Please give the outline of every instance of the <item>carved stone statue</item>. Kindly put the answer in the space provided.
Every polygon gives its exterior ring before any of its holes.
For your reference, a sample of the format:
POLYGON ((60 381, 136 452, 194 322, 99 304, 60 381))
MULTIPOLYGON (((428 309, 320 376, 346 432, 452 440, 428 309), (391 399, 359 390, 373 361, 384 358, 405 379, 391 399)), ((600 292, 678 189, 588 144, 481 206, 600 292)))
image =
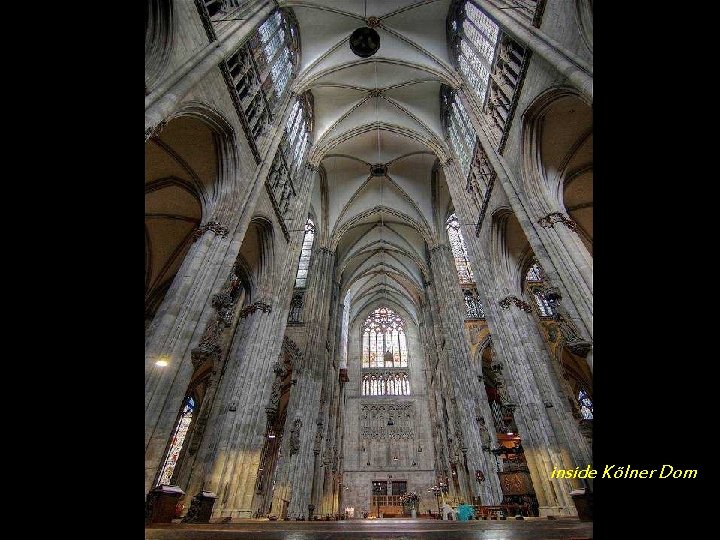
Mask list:
POLYGON ((481 444, 483 451, 489 451, 490 449, 491 441, 488 429, 484 417, 481 415, 477 417, 479 430, 480 432, 481 444))
POLYGON ((273 366, 273 372, 275 373, 276 377, 272 385, 268 404, 265 409, 269 419, 273 420, 278 411, 281 395, 281 385, 283 380, 289 372, 286 366, 276 361, 273 366))
POLYGON ((299 452, 300 446, 300 430, 302 427, 302 420, 298 417, 296 417, 293 424, 293 427, 290 434, 289 445, 289 450, 291 456, 299 452))

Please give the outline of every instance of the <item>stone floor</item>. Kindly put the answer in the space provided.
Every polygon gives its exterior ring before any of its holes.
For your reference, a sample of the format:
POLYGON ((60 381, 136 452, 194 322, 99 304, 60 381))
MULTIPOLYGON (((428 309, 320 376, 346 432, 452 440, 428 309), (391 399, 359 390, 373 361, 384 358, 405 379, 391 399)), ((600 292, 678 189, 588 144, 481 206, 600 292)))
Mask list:
POLYGON ((158 524, 145 528, 145 540, 306 540, 347 539, 365 540, 422 538, 438 540, 554 540, 558 539, 583 540, 592 538, 592 523, 570 518, 551 520, 537 518, 525 520, 452 522, 446 521, 401 519, 359 520, 332 522, 274 522, 250 520, 226 524, 158 524))

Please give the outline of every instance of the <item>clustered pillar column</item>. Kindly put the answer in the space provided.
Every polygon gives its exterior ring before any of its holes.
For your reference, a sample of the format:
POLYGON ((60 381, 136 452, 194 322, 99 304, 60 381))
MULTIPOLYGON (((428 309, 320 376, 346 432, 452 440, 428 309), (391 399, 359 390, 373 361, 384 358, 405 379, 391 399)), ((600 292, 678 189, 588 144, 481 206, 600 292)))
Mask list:
MULTIPOLYGON (((494 470, 494 461, 489 453, 482 451, 482 436, 476 418, 475 410, 479 406, 486 420, 492 418, 490 408, 484 388, 478 380, 471 362, 471 356, 468 342, 464 332, 463 303, 454 265, 450 246, 444 242, 431 249, 431 264, 437 296, 440 306, 440 314, 449 348, 450 379, 453 385, 456 402, 456 433, 463 433, 462 445, 467 461, 470 476, 481 470, 487 480, 475 484, 479 487, 471 494, 479 493, 483 505, 492 505, 501 503, 502 497, 498 476, 490 473, 494 470)), ((459 474, 463 467, 458 467, 459 474)))
MULTIPOLYGON (((219 496, 214 508, 214 517, 250 517, 258 470, 266 435, 266 419, 264 409, 269 400, 274 376, 272 368, 283 344, 276 337, 284 334, 303 235, 293 235, 287 251, 277 250, 276 255, 281 253, 285 256, 275 261, 277 272, 259 293, 261 298, 246 315, 247 319, 243 327, 238 329, 232 343, 223 382, 221 398, 217 400, 215 416, 208 424, 215 426, 215 432, 205 440, 204 488, 215 492, 219 496)), ((309 169, 301 182, 296 204, 287 220, 289 230, 301 230, 305 225, 313 175, 309 169)))
MULTIPOLYGON (((553 468, 566 468, 583 467, 591 463, 591 454, 586 441, 582 436, 565 400, 550 365, 553 360, 549 357, 530 307, 518 297, 520 293, 509 284, 514 282, 502 260, 495 260, 492 269, 489 258, 481 254, 494 252, 490 246, 482 243, 468 226, 463 235, 473 267, 478 293, 483 303, 487 322, 493 339, 494 360, 502 365, 510 399, 516 406, 514 415, 539 503, 553 513, 574 514, 575 510, 570 495, 567 480, 550 479, 553 468)), ((473 223, 473 217, 465 196, 457 181, 458 173, 450 161, 445 169, 456 212, 462 223, 473 223)))
POLYGON ((325 347, 328 328, 327 316, 331 297, 332 277, 334 269, 334 252, 322 247, 315 252, 313 262, 309 272, 309 283, 305 295, 303 317, 308 338, 301 365, 294 373, 297 382, 290 395, 287 412, 287 425, 293 426, 294 432, 283 440, 283 454, 285 458, 281 464, 273 500, 273 508, 280 508, 282 499, 289 500, 288 515, 293 517, 309 514, 308 506, 312 503, 311 494, 314 471, 314 448, 319 433, 321 437, 324 429, 320 406, 323 379, 328 368, 328 355, 325 347))

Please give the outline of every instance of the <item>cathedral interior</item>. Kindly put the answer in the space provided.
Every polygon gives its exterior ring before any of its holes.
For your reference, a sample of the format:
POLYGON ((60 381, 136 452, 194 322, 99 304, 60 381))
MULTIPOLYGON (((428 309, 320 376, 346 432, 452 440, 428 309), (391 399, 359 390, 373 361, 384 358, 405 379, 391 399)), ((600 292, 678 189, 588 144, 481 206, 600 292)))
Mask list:
POLYGON ((460 509, 469 507, 475 520, 549 518, 591 521, 593 480, 554 478, 553 471, 593 465, 593 73, 592 0, 145 0, 145 477, 146 523, 240 523, 244 520, 297 521, 462 519, 460 509))

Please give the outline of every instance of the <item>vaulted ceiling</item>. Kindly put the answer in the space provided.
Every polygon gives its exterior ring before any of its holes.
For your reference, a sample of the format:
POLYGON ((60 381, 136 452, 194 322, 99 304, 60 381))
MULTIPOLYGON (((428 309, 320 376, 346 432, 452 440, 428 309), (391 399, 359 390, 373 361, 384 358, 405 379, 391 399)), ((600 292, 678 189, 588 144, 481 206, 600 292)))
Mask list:
POLYGON ((323 167, 327 181, 328 237, 336 251, 343 295, 349 292, 352 299, 351 317, 380 301, 400 306, 415 318, 424 280, 428 278, 425 261, 426 245, 439 233, 434 213, 431 184, 432 170, 437 158, 445 159, 449 151, 443 139, 440 115, 440 87, 442 83, 456 86, 460 78, 450 63, 446 35, 446 20, 451 0, 329 0, 299 1, 280 1, 281 6, 292 8, 299 23, 301 44, 301 67, 293 86, 296 92, 312 91, 314 101, 314 142, 309 161, 323 167), (349 49, 349 36, 357 28, 366 26, 366 18, 377 17, 381 44, 378 52, 370 58, 360 58, 349 49), (383 173, 373 175, 370 168, 382 164, 383 173))

